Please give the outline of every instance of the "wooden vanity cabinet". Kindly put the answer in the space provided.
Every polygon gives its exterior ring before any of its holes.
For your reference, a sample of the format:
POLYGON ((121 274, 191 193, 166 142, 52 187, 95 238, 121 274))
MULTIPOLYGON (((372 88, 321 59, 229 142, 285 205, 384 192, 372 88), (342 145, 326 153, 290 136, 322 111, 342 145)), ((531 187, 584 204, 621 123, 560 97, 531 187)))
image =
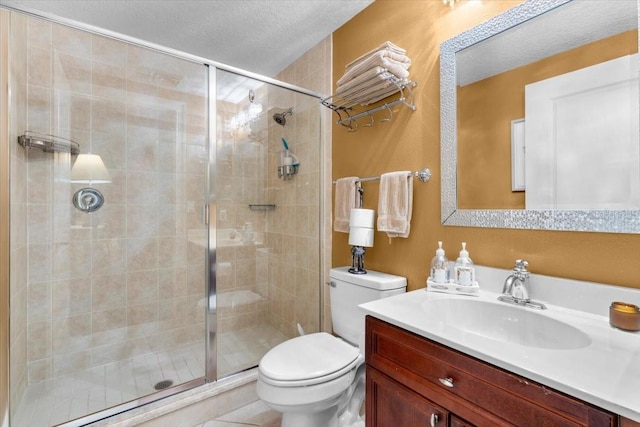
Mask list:
POLYGON ((539 427, 582 426, 617 427, 619 416, 482 361, 367 315, 365 356, 367 366, 366 427, 395 427, 434 426, 445 427, 498 426, 539 427))
POLYGON ((385 408, 385 411, 375 411, 371 417, 367 414, 366 419, 376 419, 373 425, 384 426, 429 426, 432 422, 435 426, 439 421, 446 422, 448 417, 448 412, 419 394, 400 384, 375 369, 367 370, 367 395, 373 398, 366 403, 366 408, 385 408))

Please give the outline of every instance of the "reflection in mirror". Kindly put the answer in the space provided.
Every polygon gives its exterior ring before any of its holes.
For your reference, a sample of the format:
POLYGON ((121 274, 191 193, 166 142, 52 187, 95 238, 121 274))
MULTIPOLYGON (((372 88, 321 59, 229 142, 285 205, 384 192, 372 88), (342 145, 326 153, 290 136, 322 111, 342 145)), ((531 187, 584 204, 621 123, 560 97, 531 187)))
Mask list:
POLYGON ((640 158, 638 66, 638 2, 634 0, 617 1, 587 0, 530 0, 442 44, 441 48, 442 210, 442 224, 510 228, 624 232, 640 232, 640 158))

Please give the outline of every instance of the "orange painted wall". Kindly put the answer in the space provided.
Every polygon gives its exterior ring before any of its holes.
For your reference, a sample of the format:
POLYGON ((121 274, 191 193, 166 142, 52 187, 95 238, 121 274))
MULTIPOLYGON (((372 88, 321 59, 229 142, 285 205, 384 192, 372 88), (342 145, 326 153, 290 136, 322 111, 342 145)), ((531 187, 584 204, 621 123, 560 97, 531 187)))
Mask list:
POLYGON ((458 128, 458 206, 463 209, 518 209, 525 207, 525 192, 511 192, 511 141, 510 122, 525 117, 525 85, 613 59, 638 52, 638 30, 633 30, 559 54, 477 82, 458 88, 458 114, 459 122, 465 125, 458 128))
MULTIPOLYGON (((332 131, 332 179, 347 176, 372 176, 395 170, 417 170, 426 166, 434 172, 431 181, 425 184, 416 182, 414 186, 414 206, 411 233, 408 239, 394 239, 391 244, 384 233, 375 232, 375 247, 366 250, 366 268, 408 277, 409 290, 423 287, 438 240, 442 240, 449 258, 456 258, 461 241, 465 241, 475 264, 511 269, 516 258, 524 258, 530 262, 530 270, 535 273, 640 288, 640 235, 515 230, 441 226, 440 213, 440 134, 439 47, 442 42, 520 3, 520 1, 462 1, 452 11, 439 0, 378 0, 334 33, 333 40, 334 80, 342 75, 346 63, 388 40, 406 49, 413 62, 410 78, 420 84, 415 90, 417 110, 413 112, 403 107, 396 107, 393 123, 377 123, 372 127, 360 127, 357 132, 348 133, 340 125, 334 125, 332 131)), ((350 250, 347 233, 333 233, 332 266, 350 265, 350 250)), ((377 209, 378 184, 373 182, 365 184, 364 206, 377 209)))

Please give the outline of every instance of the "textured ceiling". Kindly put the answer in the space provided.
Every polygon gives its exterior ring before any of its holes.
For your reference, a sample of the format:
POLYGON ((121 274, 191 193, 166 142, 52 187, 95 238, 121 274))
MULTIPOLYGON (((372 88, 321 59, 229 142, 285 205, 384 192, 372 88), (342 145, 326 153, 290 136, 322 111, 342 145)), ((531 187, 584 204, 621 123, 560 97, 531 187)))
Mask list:
POLYGON ((210 60, 267 76, 272 77, 371 3, 374 0, 0 0, 0 4, 25 10, 42 12, 46 16, 56 16, 87 24, 206 58, 210 60))

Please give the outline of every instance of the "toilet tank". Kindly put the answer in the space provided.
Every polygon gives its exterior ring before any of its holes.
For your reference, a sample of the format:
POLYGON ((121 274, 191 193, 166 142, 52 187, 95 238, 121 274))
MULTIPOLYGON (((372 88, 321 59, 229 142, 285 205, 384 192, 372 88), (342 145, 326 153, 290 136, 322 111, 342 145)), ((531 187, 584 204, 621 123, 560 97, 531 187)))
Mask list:
POLYGON ((360 345, 365 330, 365 314, 359 310, 358 305, 371 301, 406 292, 406 278, 389 274, 368 270, 366 274, 359 275, 348 273, 348 267, 339 267, 330 270, 330 303, 333 329, 336 334, 354 345, 360 345))

